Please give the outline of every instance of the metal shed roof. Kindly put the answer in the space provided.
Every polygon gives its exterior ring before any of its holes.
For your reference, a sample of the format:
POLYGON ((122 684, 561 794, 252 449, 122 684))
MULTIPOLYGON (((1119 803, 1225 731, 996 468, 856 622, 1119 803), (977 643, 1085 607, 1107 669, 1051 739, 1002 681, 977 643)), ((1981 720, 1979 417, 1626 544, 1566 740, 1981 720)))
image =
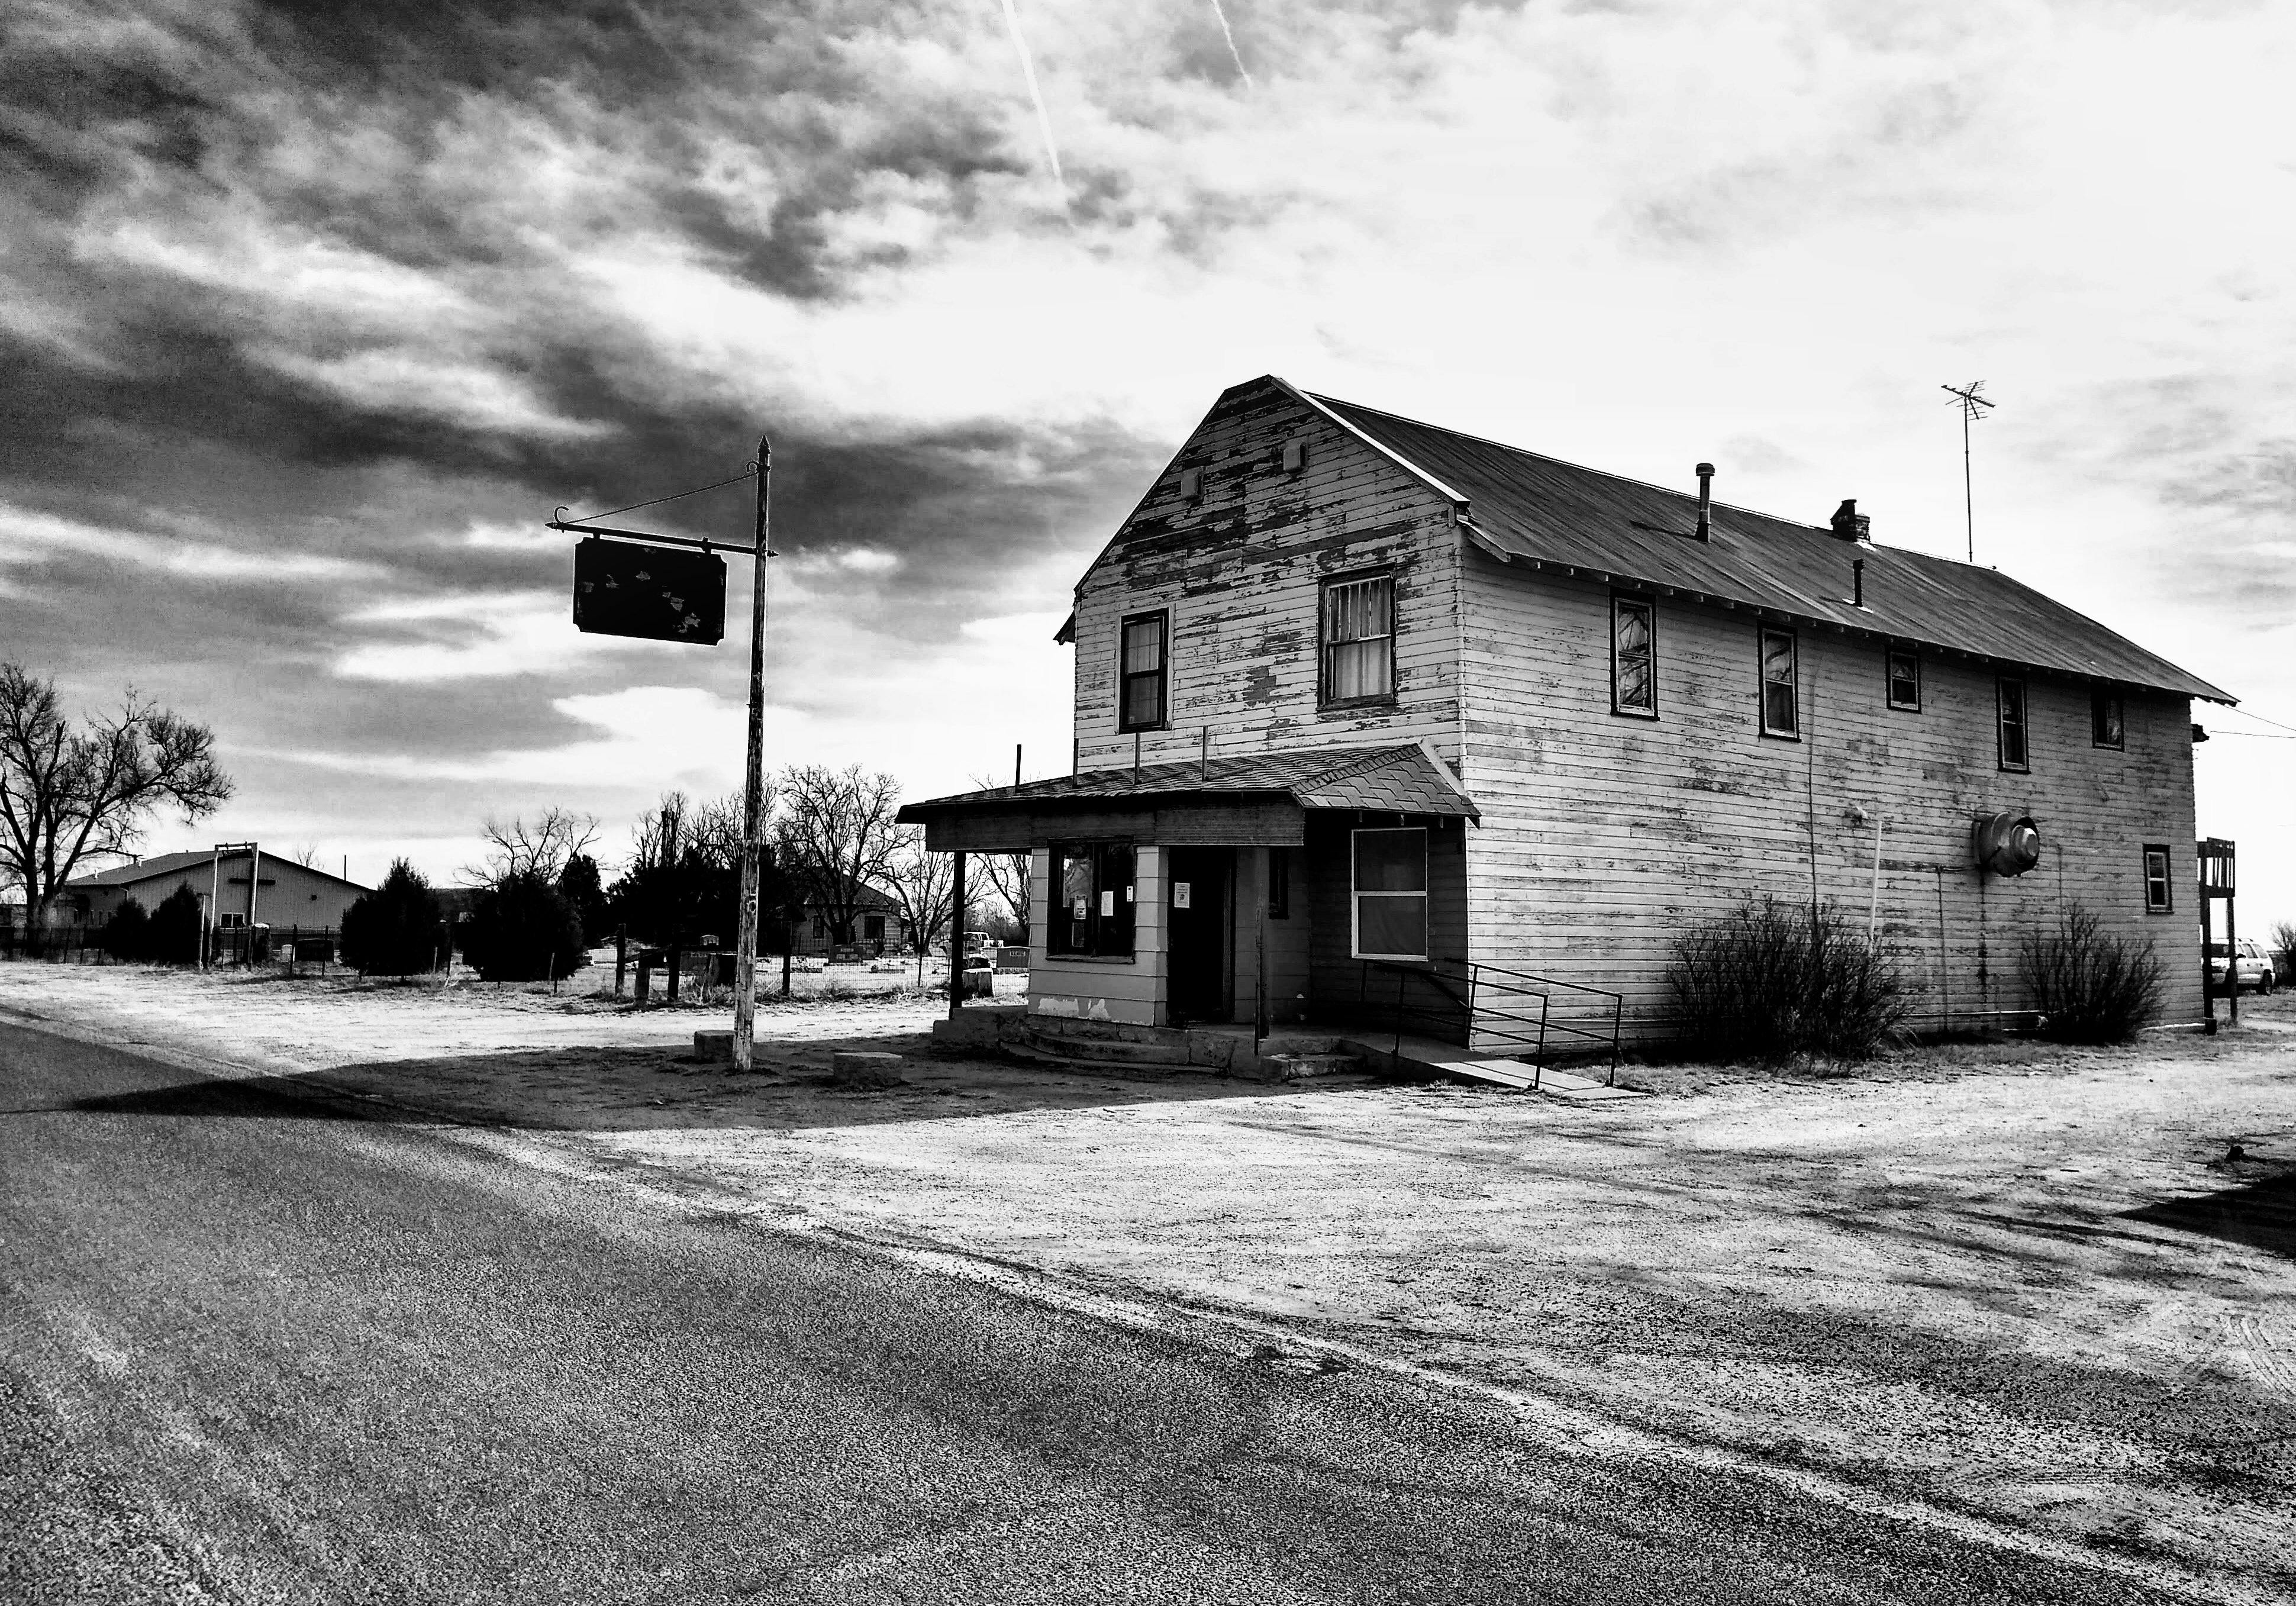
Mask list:
POLYGON ((1480 819, 1476 806, 1437 758, 1417 744, 1375 747, 1285 750, 1257 755, 1143 765, 1136 773, 1128 766, 925 800, 904 806, 898 817, 902 823, 925 823, 934 815, 1020 806, 1088 808, 1101 803, 1253 796, 1285 797, 1303 807, 1359 809, 1375 812, 1480 819))
POLYGON ((1603 581, 1683 593, 2010 663, 2170 692, 2229 705, 2236 698, 1999 570, 1877 544, 1852 542, 1823 529, 1716 503, 1710 543, 1694 539, 1697 498, 1326 397, 1308 398, 1404 462, 1444 493, 1465 498, 1464 524, 1481 546, 1505 561, 1582 573, 1603 581), (1852 604, 1852 559, 1866 560, 1863 608, 1852 604))

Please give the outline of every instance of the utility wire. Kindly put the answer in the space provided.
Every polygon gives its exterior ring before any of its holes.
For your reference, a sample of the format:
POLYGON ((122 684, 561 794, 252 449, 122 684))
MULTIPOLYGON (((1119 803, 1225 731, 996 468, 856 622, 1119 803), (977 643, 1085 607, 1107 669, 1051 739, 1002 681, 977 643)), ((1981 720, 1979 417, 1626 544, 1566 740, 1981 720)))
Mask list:
POLYGON ((2255 719, 2296 736, 2296 725, 2291 725, 2267 717, 2257 714, 2244 709, 2228 708, 2225 710, 2228 714, 2255 719))
POLYGON ((2220 728, 2210 733, 2211 736, 2233 736, 2268 740, 2296 741, 2296 733, 2284 734, 2242 730, 2227 730, 2220 728))
POLYGON ((742 473, 718 482, 623 507, 579 516, 569 522, 586 522, 703 493, 754 478, 756 471, 752 468, 742 473))

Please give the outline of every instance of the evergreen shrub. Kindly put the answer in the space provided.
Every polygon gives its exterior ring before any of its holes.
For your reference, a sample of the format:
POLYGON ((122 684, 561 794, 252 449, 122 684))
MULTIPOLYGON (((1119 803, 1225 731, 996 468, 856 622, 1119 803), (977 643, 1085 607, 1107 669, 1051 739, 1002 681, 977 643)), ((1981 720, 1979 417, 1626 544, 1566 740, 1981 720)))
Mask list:
POLYGON ((367 975, 406 976, 425 972, 439 963, 444 937, 439 903, 424 878, 403 857, 393 863, 381 887, 357 899, 344 914, 340 942, 344 963, 367 975))
POLYGON ((512 875, 480 894, 463 929, 461 944, 465 960, 488 981, 523 981, 563 977, 587 963, 581 914, 575 905, 538 875, 512 875))

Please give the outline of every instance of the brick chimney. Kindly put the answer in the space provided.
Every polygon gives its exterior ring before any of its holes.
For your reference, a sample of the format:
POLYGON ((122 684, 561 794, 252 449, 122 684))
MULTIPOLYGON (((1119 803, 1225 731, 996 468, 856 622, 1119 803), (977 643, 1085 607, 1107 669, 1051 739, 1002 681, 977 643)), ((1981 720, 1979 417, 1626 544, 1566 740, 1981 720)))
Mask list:
POLYGON ((1855 499, 1844 499, 1831 519, 1832 531, 1837 538, 1867 544, 1871 543, 1870 517, 1857 513, 1855 499))

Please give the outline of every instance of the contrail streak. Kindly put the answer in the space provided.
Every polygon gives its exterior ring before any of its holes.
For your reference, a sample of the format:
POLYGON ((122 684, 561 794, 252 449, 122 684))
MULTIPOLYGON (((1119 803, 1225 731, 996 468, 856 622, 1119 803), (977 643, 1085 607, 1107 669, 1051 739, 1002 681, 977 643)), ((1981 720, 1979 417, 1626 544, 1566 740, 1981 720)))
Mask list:
POLYGON ((1219 0, 1211 0, 1211 4, 1242 79, 1248 90, 1257 90, 1253 79, 1242 61, 1226 17, 1219 0))
POLYGON ((1046 108, 1039 88, 1030 52, 1022 31, 1013 0, 1002 0, 1003 8, 1033 102, 1054 177, 1065 197, 1065 184, 1046 108))

